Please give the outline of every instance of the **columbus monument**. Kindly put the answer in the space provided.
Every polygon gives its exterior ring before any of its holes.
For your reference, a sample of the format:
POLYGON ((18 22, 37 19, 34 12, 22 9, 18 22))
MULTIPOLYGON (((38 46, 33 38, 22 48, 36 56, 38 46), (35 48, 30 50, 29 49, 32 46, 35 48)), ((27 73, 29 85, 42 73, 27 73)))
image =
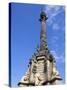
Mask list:
POLYGON ((18 86, 22 86, 20 87, 25 86, 36 86, 51 85, 57 85, 61 83, 62 82, 62 78, 60 76, 58 71, 56 67, 56 63, 55 59, 48 48, 46 37, 46 20, 48 19, 45 12, 42 10, 40 14, 40 19, 39 20, 41 24, 40 40, 40 42, 39 49, 38 47, 36 51, 32 56, 32 57, 29 62, 28 69, 24 76, 22 77, 18 84, 18 86))

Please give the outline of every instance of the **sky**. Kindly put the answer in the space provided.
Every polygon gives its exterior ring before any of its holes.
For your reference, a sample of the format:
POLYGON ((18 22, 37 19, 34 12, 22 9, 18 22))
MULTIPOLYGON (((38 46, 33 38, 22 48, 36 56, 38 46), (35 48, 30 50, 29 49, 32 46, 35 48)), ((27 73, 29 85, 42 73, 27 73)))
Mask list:
POLYGON ((52 5, 48 5, 32 4, 15 3, 12 3, 11 6, 11 83, 12 87, 17 87, 18 82, 21 80, 22 76, 24 76, 26 71, 27 71, 28 67, 29 60, 32 56, 35 51, 36 53, 36 48, 40 42, 40 31, 41 29, 39 20, 40 16, 41 8, 43 8, 43 9, 46 13, 48 17, 48 20, 46 22, 46 27, 47 35, 46 33, 47 39, 47 43, 51 53, 52 53, 55 58, 56 62, 56 65, 61 77, 62 77, 63 81, 64 84, 65 80, 65 8, 64 6, 52 5))

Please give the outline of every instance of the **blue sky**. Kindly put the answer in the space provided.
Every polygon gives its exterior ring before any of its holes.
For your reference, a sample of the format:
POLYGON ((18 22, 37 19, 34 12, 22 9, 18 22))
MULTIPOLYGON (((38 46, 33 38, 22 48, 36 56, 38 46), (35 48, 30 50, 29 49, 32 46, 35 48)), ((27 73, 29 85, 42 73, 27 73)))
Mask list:
POLYGON ((40 22, 38 21, 39 19, 41 9, 43 6, 43 8, 47 14, 48 18, 47 23, 46 21, 47 40, 48 46, 51 52, 54 56, 56 60, 56 65, 61 77, 62 77, 64 83, 65 81, 65 7, 63 6, 47 5, 31 4, 16 3, 12 3, 11 6, 11 81, 12 87, 17 87, 17 85, 20 80, 27 70, 28 66, 27 68, 29 60, 33 54, 36 50, 37 45, 40 43, 40 31, 41 27, 40 26, 40 22))

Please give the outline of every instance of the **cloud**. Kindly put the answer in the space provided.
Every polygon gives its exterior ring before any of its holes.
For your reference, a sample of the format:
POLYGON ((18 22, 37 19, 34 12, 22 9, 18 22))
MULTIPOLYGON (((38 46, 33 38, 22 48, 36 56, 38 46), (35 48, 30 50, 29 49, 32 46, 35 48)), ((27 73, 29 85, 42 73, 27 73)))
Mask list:
POLYGON ((59 47, 59 42, 58 44, 59 38, 57 35, 53 35, 51 38, 50 45, 51 43, 52 48, 55 47, 56 51, 59 47))
POLYGON ((51 52, 54 57, 56 61, 57 62, 64 63, 65 61, 65 57, 64 53, 63 53, 59 55, 56 51, 52 50, 51 52))
POLYGON ((60 30, 60 28, 59 24, 55 23, 53 25, 53 30, 60 30))
POLYGON ((64 6, 52 5, 47 6, 46 4, 45 9, 45 11, 48 17, 47 23, 49 24, 47 25, 52 25, 53 30, 59 30, 60 26, 58 23, 58 20, 60 20, 55 17, 60 14, 60 13, 64 11, 64 6), (57 19, 57 20, 56 21, 56 19, 57 19))
POLYGON ((45 11, 49 17, 49 19, 53 19, 60 13, 64 10, 64 7, 63 6, 51 5, 47 6, 46 4, 45 9, 45 11))
MULTIPOLYGON (((45 11, 47 15, 48 19, 47 21, 48 25, 52 27, 52 30, 56 31, 60 31, 60 30, 64 32, 64 22, 60 22, 65 18, 63 16, 62 18, 58 15, 61 15, 61 13, 64 13, 65 7, 64 6, 54 5, 46 5, 45 7, 45 11)), ((60 53, 62 54, 59 54, 59 51, 57 54, 57 48, 59 48, 59 44, 57 44, 58 41, 60 36, 57 36, 61 34, 62 36, 62 34, 57 32, 55 35, 55 32, 52 38, 52 42, 51 40, 53 46, 54 44, 55 48, 55 49, 51 51, 51 52, 55 58, 56 60, 56 62, 63 63, 65 62, 65 58, 64 51, 60 53)))

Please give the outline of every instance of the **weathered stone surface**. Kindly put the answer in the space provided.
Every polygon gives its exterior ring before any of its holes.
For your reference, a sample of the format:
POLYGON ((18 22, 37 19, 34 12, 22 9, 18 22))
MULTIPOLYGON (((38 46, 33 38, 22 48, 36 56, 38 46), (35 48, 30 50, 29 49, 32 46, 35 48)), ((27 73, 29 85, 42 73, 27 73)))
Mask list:
POLYGON ((29 65, 28 70, 25 75, 21 80, 19 86, 34 86, 47 85, 52 84, 50 85, 58 84, 59 81, 60 83, 61 78, 58 71, 57 71, 54 58, 51 54, 48 48, 46 40, 46 18, 45 20, 46 17, 44 11, 42 16, 41 14, 43 13, 40 14, 41 29, 40 38, 40 48, 39 48, 37 53, 34 54, 30 60, 30 61, 29 65))

